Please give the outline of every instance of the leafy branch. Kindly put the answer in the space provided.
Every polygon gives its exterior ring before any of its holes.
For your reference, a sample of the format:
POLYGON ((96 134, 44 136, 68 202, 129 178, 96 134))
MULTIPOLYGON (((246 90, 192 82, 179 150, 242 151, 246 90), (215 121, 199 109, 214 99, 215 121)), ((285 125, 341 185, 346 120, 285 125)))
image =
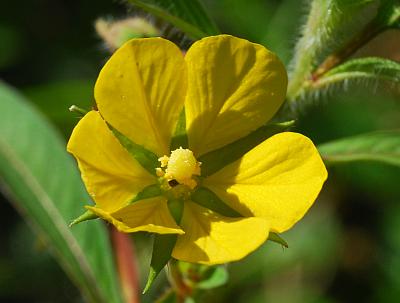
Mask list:
POLYGON ((311 5, 310 13, 300 39, 296 47, 296 51, 291 65, 290 76, 290 82, 288 90, 288 106, 290 111, 294 112, 306 101, 304 96, 318 98, 320 88, 328 88, 330 84, 336 84, 341 81, 354 82, 367 79, 375 81, 386 80, 393 80, 390 71, 385 80, 386 63, 378 60, 363 61, 353 61, 332 72, 329 72, 347 60, 360 48, 384 30, 388 28, 398 28, 400 24, 400 4, 398 0, 385 0, 381 1, 369 0, 348 1, 340 0, 314 0, 311 5), (348 73, 342 73, 345 69, 348 73), (379 65, 374 67, 375 62, 379 65))

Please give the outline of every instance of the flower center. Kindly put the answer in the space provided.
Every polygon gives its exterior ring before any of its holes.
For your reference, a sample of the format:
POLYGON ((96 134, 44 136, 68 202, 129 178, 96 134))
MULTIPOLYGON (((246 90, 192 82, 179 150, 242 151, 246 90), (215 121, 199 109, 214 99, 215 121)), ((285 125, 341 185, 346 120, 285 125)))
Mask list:
POLYGON ((193 154, 192 150, 180 148, 172 151, 170 157, 164 156, 158 159, 161 163, 161 167, 157 169, 157 175, 164 178, 168 180, 169 184, 172 186, 179 184, 182 184, 187 186, 191 189, 195 188, 197 184, 196 180, 193 179, 193 176, 200 176, 200 167, 201 163, 197 161, 193 154))

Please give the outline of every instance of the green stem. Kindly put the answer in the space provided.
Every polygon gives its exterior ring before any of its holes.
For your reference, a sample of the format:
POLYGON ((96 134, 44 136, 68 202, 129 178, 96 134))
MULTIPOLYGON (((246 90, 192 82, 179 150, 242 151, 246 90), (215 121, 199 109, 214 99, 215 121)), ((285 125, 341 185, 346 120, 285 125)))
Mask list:
POLYGON ((351 56, 359 49, 370 41, 380 33, 384 30, 384 28, 376 26, 375 22, 370 22, 364 29, 360 34, 356 36, 344 47, 338 51, 328 56, 317 68, 311 76, 311 80, 314 82, 320 78, 327 72, 333 68, 346 60, 351 56))

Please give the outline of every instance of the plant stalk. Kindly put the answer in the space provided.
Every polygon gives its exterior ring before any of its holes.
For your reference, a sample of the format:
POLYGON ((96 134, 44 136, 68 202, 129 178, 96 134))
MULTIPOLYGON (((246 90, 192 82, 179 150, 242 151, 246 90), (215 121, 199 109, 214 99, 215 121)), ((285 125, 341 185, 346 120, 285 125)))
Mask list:
POLYGON ((125 303, 140 303, 139 296, 140 291, 139 288, 139 282, 138 269, 134 247, 132 242, 128 235, 117 231, 114 227, 110 227, 110 234, 112 242, 116 260, 120 281, 124 299, 125 303))

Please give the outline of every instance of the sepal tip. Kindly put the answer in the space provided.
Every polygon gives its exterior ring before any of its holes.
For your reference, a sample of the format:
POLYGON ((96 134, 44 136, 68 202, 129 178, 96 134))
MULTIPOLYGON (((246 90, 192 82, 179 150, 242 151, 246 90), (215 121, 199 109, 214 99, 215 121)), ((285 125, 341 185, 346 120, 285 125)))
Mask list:
POLYGON ((87 210, 87 211, 72 221, 69 225, 69 227, 71 227, 75 225, 84 221, 96 219, 99 217, 91 211, 89 210, 87 210))

